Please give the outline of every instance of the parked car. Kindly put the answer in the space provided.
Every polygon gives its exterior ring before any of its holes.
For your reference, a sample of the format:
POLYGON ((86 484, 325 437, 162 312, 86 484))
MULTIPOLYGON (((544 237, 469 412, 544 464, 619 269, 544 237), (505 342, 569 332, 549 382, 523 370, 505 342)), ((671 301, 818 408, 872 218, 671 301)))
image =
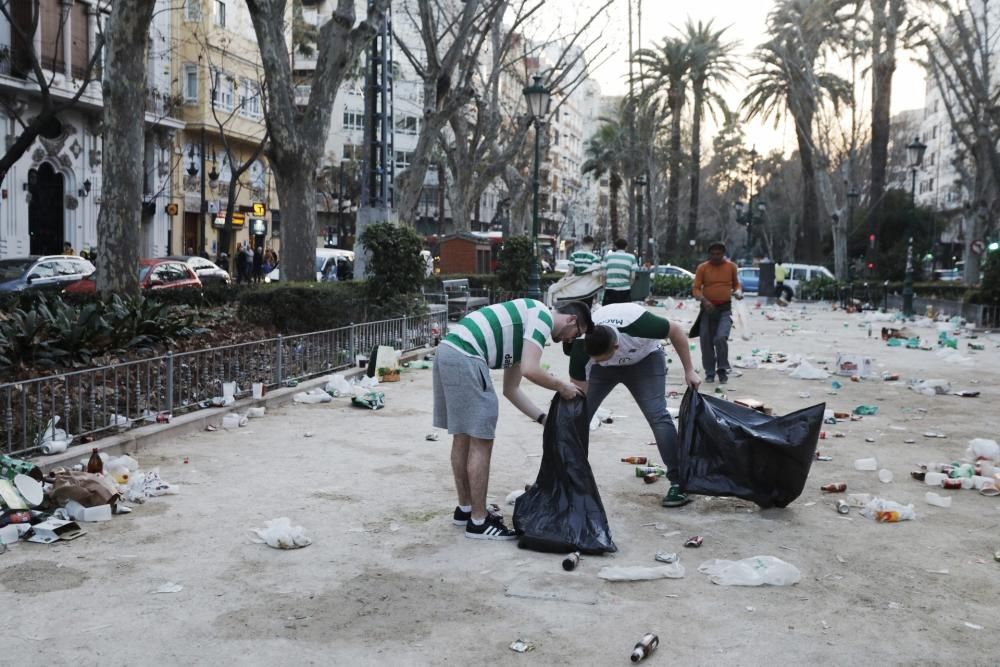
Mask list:
POLYGON ((784 285, 787 289, 784 290, 786 299, 794 297, 797 289, 800 283, 808 280, 812 280, 820 277, 835 280, 835 276, 825 267, 820 265, 812 265, 789 263, 782 264, 786 272, 786 276, 784 281, 784 285))
MULTIPOLYGON (((185 262, 166 258, 139 260, 139 275, 140 289, 145 292, 158 291, 168 289, 195 288, 200 289, 202 284, 194 270, 185 262)), ((96 294, 96 282, 94 274, 67 286, 63 291, 70 294, 96 294)))
MULTIPOLYGON (((353 280, 354 252, 349 250, 322 248, 317 248, 315 261, 316 278, 317 282, 325 282, 347 280, 353 280)), ((280 268, 275 268, 265 278, 265 282, 275 282, 280 281, 280 268)))
POLYGON ((172 256, 165 258, 172 260, 182 261, 188 264, 194 271, 203 285, 218 284, 229 285, 232 281, 229 273, 211 261, 199 256, 172 256))
POLYGON ((957 268, 950 269, 939 269, 934 271, 933 279, 948 282, 955 282, 962 281, 964 277, 963 272, 957 268))
POLYGON ((0 292, 14 292, 29 289, 49 289, 58 290, 94 272, 95 268, 91 262, 78 256, 66 255, 51 255, 49 256, 33 256, 0 260, 0 292))
POLYGON ((568 259, 560 259, 556 261, 555 268, 555 272, 564 274, 569 271, 572 267, 572 262, 568 259))
POLYGON ((738 276, 743 292, 748 293, 758 293, 759 289, 759 269, 756 267, 743 267, 738 269, 738 276))
POLYGON ((670 276, 677 276, 689 278, 693 280, 695 274, 683 268, 670 264, 662 264, 656 266, 655 275, 670 276))

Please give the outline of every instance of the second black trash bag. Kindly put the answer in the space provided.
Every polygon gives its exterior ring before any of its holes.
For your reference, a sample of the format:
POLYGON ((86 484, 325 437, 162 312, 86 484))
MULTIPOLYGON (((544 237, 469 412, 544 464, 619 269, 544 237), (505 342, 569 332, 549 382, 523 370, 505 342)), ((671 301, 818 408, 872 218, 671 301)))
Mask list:
POLYGON ((767 416, 762 413, 715 397, 703 395, 688 389, 682 403, 679 420, 679 461, 680 483, 687 493, 716 496, 732 496, 752 501, 763 508, 786 506, 798 497, 803 489, 814 457, 826 404, 819 404, 782 416, 767 416))
POLYGON ((542 461, 536 482, 516 501, 512 522, 519 535, 519 547, 549 552, 564 553, 576 551, 589 554, 616 552, 617 548, 612 540, 605 511, 588 461, 589 429, 586 400, 565 401, 557 393, 553 399, 544 429, 542 461))

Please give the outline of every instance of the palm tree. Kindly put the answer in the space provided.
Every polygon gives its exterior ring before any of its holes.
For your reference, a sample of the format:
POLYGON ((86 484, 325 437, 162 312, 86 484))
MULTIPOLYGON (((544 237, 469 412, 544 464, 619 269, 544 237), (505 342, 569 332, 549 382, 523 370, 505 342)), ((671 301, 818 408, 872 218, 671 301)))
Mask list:
POLYGON ((816 178, 816 151, 813 140, 813 121, 820 104, 827 98, 836 105, 850 97, 850 86, 843 78, 822 70, 823 55, 828 48, 844 41, 843 25, 837 13, 852 0, 782 0, 767 18, 771 39, 758 47, 754 54, 760 65, 750 76, 751 89, 740 105, 747 119, 757 116, 772 118, 777 126, 786 111, 793 120, 802 171, 802 216, 795 245, 797 260, 818 263, 821 259, 821 235, 816 178))
POLYGON ((727 29, 715 30, 712 21, 694 24, 689 20, 684 29, 690 56, 690 78, 693 113, 691 139, 690 205, 688 213, 687 240, 696 239, 698 222, 701 176, 701 125, 706 109, 716 118, 716 111, 721 111, 725 117, 729 118, 729 110, 716 89, 730 85, 730 77, 737 72, 737 66, 732 53, 738 43, 724 41, 723 36, 727 29))
POLYGON ((681 128, 682 112, 690 68, 690 50, 687 41, 674 37, 666 37, 657 49, 641 49, 635 52, 634 60, 639 66, 641 80, 654 85, 652 95, 665 89, 667 108, 671 116, 668 166, 669 170, 667 212, 666 248, 668 253, 676 251, 679 222, 679 192, 682 132, 681 128))
POLYGON ((623 184, 623 159, 627 143, 627 129, 616 119, 603 118, 602 123, 595 134, 586 142, 585 149, 586 159, 581 168, 581 174, 591 174, 595 180, 600 180, 606 173, 609 178, 609 216, 612 242, 619 238, 619 218, 618 203, 620 191, 623 184))

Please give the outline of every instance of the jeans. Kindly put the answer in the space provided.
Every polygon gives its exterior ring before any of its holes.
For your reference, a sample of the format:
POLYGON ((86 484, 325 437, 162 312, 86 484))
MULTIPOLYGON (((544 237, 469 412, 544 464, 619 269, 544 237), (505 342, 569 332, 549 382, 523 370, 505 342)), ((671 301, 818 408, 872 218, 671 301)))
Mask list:
POLYGON ((702 310, 699 334, 703 366, 706 376, 712 377, 718 372, 729 372, 730 368, 728 357, 728 340, 732 326, 732 319, 731 310, 728 306, 724 308, 717 307, 712 311, 702 310))
POLYGON ((665 390, 667 369, 665 355, 662 350, 657 350, 636 364, 623 366, 608 366, 592 365, 589 370, 587 396, 589 415, 590 420, 609 393, 619 384, 624 384, 632 395, 652 430, 661 457, 668 471, 666 476, 672 485, 679 482, 678 457, 678 435, 672 418, 667 410, 665 390))
POLYGON ((602 305, 610 305, 618 303, 631 303, 631 290, 629 289, 618 290, 612 289, 605 289, 602 305))

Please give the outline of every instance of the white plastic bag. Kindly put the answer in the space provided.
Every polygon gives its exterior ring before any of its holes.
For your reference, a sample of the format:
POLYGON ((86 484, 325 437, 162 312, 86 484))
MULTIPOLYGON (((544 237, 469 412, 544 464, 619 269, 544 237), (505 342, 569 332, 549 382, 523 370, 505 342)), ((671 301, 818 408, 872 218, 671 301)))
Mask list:
POLYGON ((798 379, 815 380, 821 380, 829 378, 829 373, 812 365, 807 360, 802 359, 797 368, 789 374, 789 377, 798 379))
POLYGON ((785 586, 797 584, 801 579, 801 572, 794 566, 773 556, 756 556, 736 561, 712 559, 699 565, 698 571, 709 576, 711 582, 719 585, 756 586, 764 585, 785 586))
POLYGON ((315 404, 322 403, 327 403, 332 401, 332 397, 325 391, 317 387, 306 392, 302 392, 296 393, 293 397, 293 401, 297 403, 315 404))
POLYGON ((326 392, 335 397, 350 395, 352 393, 350 383, 346 380, 342 374, 337 374, 327 378, 327 381, 324 388, 326 392))
POLYGON ((860 511, 861 515, 882 523, 889 523, 916 519, 916 515, 912 504, 904 506, 896 502, 875 497, 864 506, 860 511))
POLYGON ((658 567, 634 566, 608 566, 601 569, 597 577, 610 581, 618 582, 629 581, 643 581, 667 578, 679 579, 685 577, 685 568, 679 561, 658 567))
POLYGON ((54 416, 48 423, 43 431, 38 437, 37 443, 44 455, 58 454, 66 450, 73 440, 73 436, 66 431, 56 427, 61 419, 59 416, 54 416))
POLYGON ((948 394, 951 390, 951 386, 948 381, 941 379, 933 379, 924 381, 916 380, 909 385, 910 389, 920 394, 928 396, 943 395, 948 394))
POLYGON ((749 310, 742 300, 735 300, 732 305, 732 314, 734 323, 739 331, 742 340, 747 341, 751 339, 752 335, 749 310))
POLYGON ((296 549, 310 545, 313 541, 306 535, 303 526, 292 526, 290 520, 286 517, 281 517, 266 522, 264 528, 250 531, 256 536, 252 540, 257 543, 263 543, 273 548, 282 549, 296 549))
POLYGON ((993 461, 995 463, 1000 462, 1000 446, 995 440, 980 438, 976 438, 969 441, 969 447, 966 453, 967 458, 974 460, 985 459, 993 461))

